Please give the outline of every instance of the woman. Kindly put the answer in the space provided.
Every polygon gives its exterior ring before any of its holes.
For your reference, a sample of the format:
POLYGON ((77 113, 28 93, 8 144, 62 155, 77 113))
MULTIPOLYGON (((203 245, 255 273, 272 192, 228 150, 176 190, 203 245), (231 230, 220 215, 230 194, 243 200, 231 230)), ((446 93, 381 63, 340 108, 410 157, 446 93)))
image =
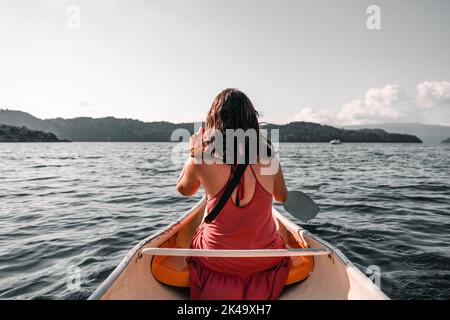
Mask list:
MULTIPOLYGON (((192 240, 191 248, 198 249, 283 249, 285 245, 272 217, 272 198, 283 203, 287 198, 287 192, 281 168, 277 163, 277 170, 268 174, 267 166, 272 166, 276 158, 272 158, 270 163, 259 154, 260 147, 255 161, 247 166, 236 188, 217 217, 210 223, 202 222, 192 240)), ((226 89, 215 98, 206 120, 206 128, 201 130, 191 138, 191 157, 184 167, 176 188, 182 195, 189 196, 194 195, 202 185, 207 197, 206 215, 216 206, 236 168, 236 156, 231 164, 225 152, 219 153, 214 146, 214 138, 204 133, 215 130, 224 134, 227 129, 255 130, 259 141, 260 137, 258 115, 251 102, 245 94, 235 89, 226 89), (211 154, 224 161, 205 162, 201 163, 193 158, 197 155, 192 150, 199 150, 211 154)), ((191 280, 191 299, 276 299, 282 290, 290 268, 290 259, 281 257, 265 258, 238 258, 196 257, 189 260, 191 280)))

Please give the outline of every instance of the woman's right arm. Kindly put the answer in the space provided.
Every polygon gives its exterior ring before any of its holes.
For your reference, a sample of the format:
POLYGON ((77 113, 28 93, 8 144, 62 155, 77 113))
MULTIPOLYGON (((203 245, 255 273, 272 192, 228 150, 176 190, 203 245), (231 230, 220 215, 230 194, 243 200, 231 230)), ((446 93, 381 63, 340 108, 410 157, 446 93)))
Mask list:
POLYGON ((284 203, 287 201, 288 193, 283 174, 281 166, 279 163, 279 167, 278 171, 275 176, 274 182, 273 195, 275 200, 279 202, 284 203))

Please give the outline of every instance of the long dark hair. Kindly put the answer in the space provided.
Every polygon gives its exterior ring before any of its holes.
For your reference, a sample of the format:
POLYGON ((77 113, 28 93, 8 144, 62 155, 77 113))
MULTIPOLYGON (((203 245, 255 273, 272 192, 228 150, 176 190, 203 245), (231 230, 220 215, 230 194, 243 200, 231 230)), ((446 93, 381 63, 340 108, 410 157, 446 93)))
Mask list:
MULTIPOLYGON (((223 154, 218 156, 222 158, 224 162, 236 164, 238 162, 237 157, 237 143, 234 144, 234 159, 227 158, 226 149, 226 131, 229 129, 236 130, 241 129, 245 131, 252 129, 256 131, 257 144, 256 149, 258 160, 260 156, 260 139, 263 139, 267 148, 267 156, 271 157, 273 152, 273 148, 269 139, 261 136, 259 121, 258 123, 259 114, 248 97, 238 89, 228 88, 219 93, 214 100, 206 118, 205 127, 206 130, 217 130, 221 132, 223 137, 223 154)), ((246 138, 245 145, 245 161, 247 164, 250 160, 249 149, 250 151, 249 142, 246 138)), ((204 142, 204 146, 208 146, 214 142, 215 137, 206 135, 204 142)), ((213 155, 216 151, 212 150, 213 155)))

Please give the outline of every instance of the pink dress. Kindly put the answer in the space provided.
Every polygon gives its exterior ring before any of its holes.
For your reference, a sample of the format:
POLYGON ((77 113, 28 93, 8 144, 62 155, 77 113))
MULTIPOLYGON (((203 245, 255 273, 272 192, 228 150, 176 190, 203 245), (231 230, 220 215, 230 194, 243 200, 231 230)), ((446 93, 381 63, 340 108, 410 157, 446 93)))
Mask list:
MULTIPOLYGON (((290 257, 240 258, 192 257, 189 263, 191 282, 191 299, 196 300, 200 299, 249 300, 261 300, 276 299, 282 291, 287 278, 290 267, 290 257)), ((260 184, 251 166, 250 166, 256 180, 253 198, 245 207, 237 207, 230 198, 220 213, 211 224, 201 223, 192 239, 191 248, 198 249, 281 249, 285 248, 285 244, 272 217, 272 194, 268 193, 260 184)), ((219 200, 224 191, 225 186, 215 197, 207 201, 207 208, 208 214, 219 200)), ((239 186, 243 186, 242 179, 239 186)))

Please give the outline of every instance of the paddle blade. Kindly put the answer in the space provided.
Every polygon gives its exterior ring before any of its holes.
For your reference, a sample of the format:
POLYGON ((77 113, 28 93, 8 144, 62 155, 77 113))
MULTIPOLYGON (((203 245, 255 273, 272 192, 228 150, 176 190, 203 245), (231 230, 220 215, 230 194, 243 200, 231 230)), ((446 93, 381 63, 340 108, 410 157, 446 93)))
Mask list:
POLYGON ((284 204, 284 209, 297 219, 306 222, 316 217, 320 210, 317 204, 307 195, 300 191, 288 191, 288 200, 284 204))

